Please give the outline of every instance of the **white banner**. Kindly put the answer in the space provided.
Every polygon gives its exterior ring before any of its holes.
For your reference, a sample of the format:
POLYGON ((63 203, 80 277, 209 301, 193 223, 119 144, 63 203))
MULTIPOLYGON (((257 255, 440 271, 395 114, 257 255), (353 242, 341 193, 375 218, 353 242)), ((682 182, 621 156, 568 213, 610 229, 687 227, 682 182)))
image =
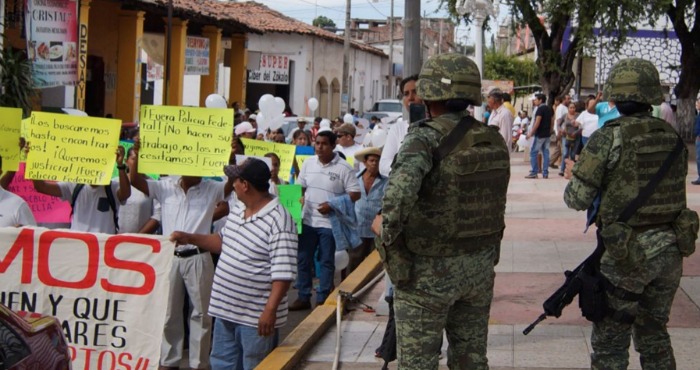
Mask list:
POLYGON ((173 257, 173 246, 166 237, 131 234, 113 235, 82 233, 65 230, 52 230, 40 228, 0 228, 0 297, 3 304, 16 311, 29 311, 57 317, 61 323, 68 342, 74 369, 113 369, 117 368, 154 369, 158 367, 161 341, 169 293, 169 272, 173 257))
POLYGON ((249 73, 249 83, 272 84, 277 84, 288 85, 290 78, 289 72, 290 68, 290 61, 288 56, 282 55, 262 54, 261 57, 259 67, 257 70, 251 70, 249 73))

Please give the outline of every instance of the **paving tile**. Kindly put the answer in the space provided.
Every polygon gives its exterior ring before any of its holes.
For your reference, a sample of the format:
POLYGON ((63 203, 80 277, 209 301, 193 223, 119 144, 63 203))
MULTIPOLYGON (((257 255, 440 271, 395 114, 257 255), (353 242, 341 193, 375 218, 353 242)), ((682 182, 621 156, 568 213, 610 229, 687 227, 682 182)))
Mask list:
POLYGON ((577 368, 585 368, 589 367, 589 359, 585 340, 582 335, 574 337, 570 336, 563 336, 547 335, 549 336, 515 337, 514 362, 514 367, 554 367, 577 368))

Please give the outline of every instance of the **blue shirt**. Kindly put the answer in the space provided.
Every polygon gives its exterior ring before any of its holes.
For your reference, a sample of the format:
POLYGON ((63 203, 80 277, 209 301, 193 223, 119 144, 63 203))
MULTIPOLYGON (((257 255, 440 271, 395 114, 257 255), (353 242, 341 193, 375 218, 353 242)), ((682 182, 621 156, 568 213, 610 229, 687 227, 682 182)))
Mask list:
POLYGON ((361 190, 361 198, 355 202, 355 210, 357 221, 358 230, 361 238, 375 238, 376 236, 371 229, 372 222, 381 208, 385 189, 388 179, 386 176, 379 175, 374 181, 370 189, 366 190, 362 176, 366 169, 360 172, 357 176, 361 190))
POLYGON ((598 125, 599 128, 603 127, 606 122, 612 119, 616 118, 620 116, 616 106, 610 107, 609 102, 602 102, 595 105, 596 114, 599 118, 598 125))
POLYGON ((694 125, 694 136, 700 136, 700 113, 699 113, 696 118, 694 125))

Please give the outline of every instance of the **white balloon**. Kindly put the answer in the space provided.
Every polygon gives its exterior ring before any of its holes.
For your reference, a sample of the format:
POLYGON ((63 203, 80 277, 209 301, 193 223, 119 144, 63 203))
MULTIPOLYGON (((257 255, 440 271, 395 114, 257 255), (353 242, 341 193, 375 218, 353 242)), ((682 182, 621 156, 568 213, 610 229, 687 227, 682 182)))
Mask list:
POLYGON ((205 100, 205 106, 208 108, 227 108, 228 106, 226 99, 222 96, 218 94, 209 94, 205 100))
POLYGON ((284 111, 286 105, 284 100, 283 99, 279 97, 275 97, 274 100, 274 113, 277 114, 282 114, 284 111))
POLYGON ((330 125, 331 123, 329 119, 323 118, 325 119, 322 119, 319 125, 320 128, 330 128, 330 125))
POLYGON ((284 122, 284 115, 280 114, 279 114, 273 117, 273 119, 269 120, 269 128, 274 131, 280 128, 284 122))
POLYGON ((269 123, 267 117, 261 112, 256 115, 256 122, 258 126, 258 132, 261 133, 265 133, 269 127, 269 123))
POLYGON ((351 114, 347 113, 343 116, 343 122, 346 123, 352 123, 354 122, 354 118, 351 114))
POLYGON ((362 144, 362 146, 367 147, 371 147, 372 145, 372 137, 371 132, 367 134, 364 137, 362 144))
POLYGON ((259 108, 259 110, 269 117, 272 117, 273 113, 271 111, 272 108, 271 103, 274 99, 274 96, 270 94, 264 94, 259 100, 258 104, 259 108))
POLYGON ((371 134, 372 138, 372 146, 377 147, 381 147, 385 144, 387 136, 387 132, 384 130, 379 128, 375 128, 372 132, 371 134))
POLYGON ((309 99, 307 104, 308 104, 309 109, 313 112, 318 108, 319 104, 318 100, 315 98, 313 97, 309 99))
POLYGON ((336 271, 338 271, 344 269, 348 266, 349 262, 349 255, 347 251, 346 250, 342 250, 340 251, 336 251, 335 256, 335 267, 336 271))

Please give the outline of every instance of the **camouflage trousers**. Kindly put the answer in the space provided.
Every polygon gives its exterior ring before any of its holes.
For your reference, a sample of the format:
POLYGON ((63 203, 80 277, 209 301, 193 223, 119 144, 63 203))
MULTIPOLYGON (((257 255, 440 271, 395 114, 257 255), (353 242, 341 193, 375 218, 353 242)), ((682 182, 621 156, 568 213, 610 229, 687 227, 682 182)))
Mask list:
POLYGON ((452 369, 468 369, 473 370, 488 369, 488 362, 486 357, 489 312, 493 296, 494 278, 494 262, 497 248, 494 246, 461 256, 439 257, 415 256, 412 277, 410 281, 395 288, 395 314, 398 348, 398 369, 430 370, 438 368, 443 328, 446 332, 449 345, 448 352, 448 366, 452 369))
POLYGON ((634 324, 626 324, 607 318, 600 322, 594 323, 591 341, 594 352, 591 356, 591 369, 602 370, 628 369, 630 337, 634 339, 635 349, 640 355, 640 361, 643 369, 665 370, 676 369, 675 359, 666 326, 675 294, 682 274, 682 259, 676 247, 672 246, 660 254, 645 261, 639 268, 629 272, 623 272, 611 264, 607 264, 605 258, 601 262, 601 272, 617 287, 642 295, 641 301, 636 302, 619 299, 608 294, 609 306, 616 310, 626 312, 636 316, 634 324))

